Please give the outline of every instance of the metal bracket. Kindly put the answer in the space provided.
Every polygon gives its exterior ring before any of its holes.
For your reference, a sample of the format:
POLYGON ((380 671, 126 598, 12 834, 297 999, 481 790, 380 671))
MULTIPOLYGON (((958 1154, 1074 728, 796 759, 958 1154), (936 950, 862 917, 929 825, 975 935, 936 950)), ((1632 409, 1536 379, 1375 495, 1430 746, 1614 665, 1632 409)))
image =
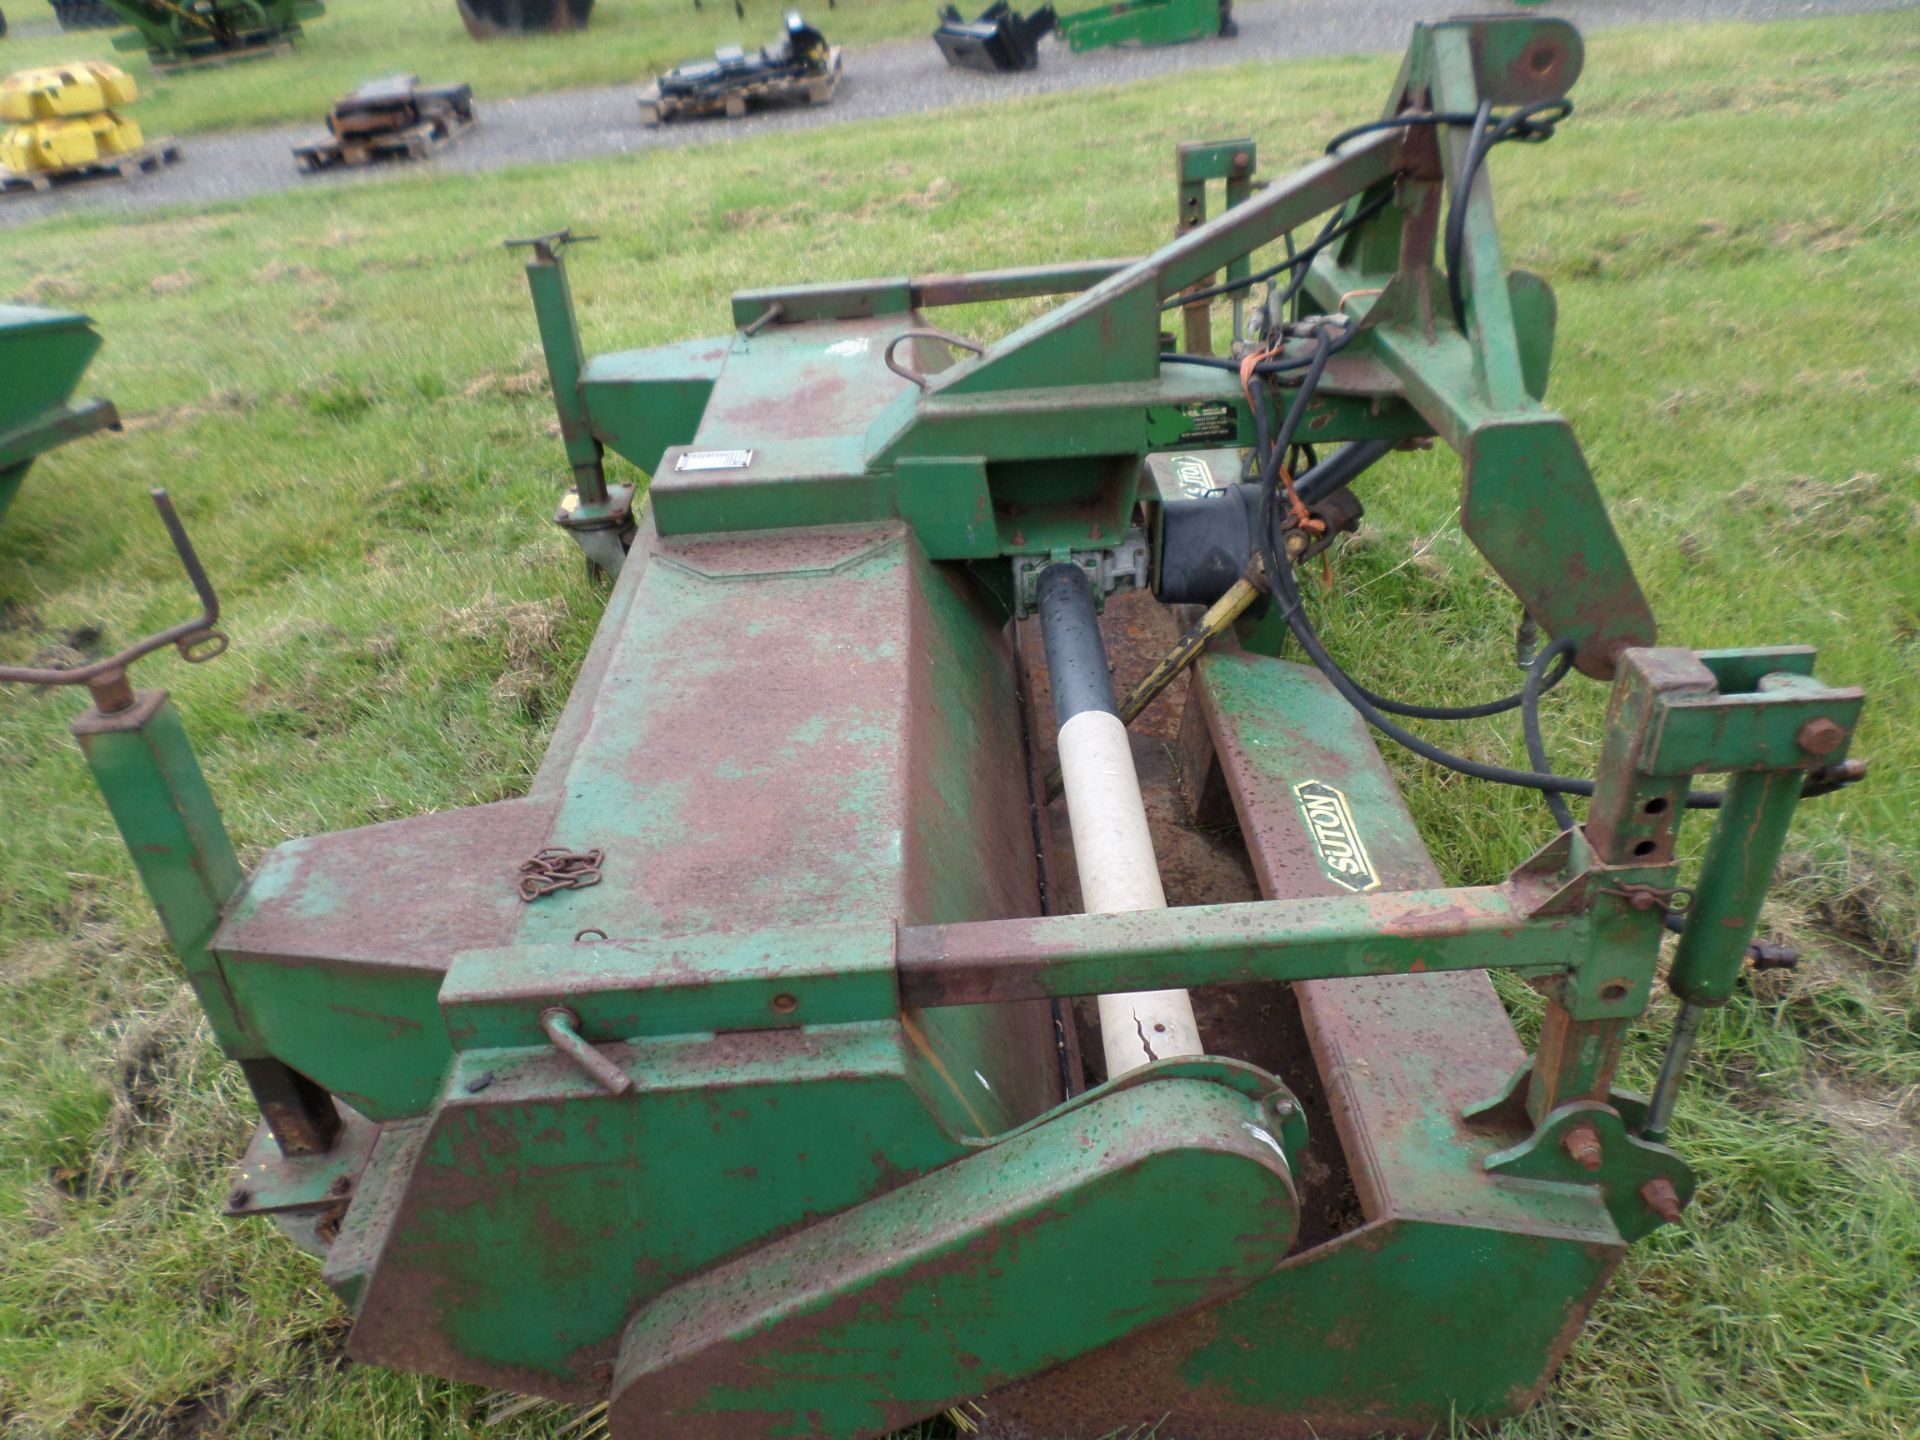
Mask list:
POLYGON ((330 1149, 311 1155, 288 1156, 281 1150, 267 1124, 258 1127, 237 1167, 222 1211, 228 1216, 273 1215, 302 1210, 318 1211, 346 1204, 379 1136, 381 1126, 343 1107, 340 1137, 330 1149))
POLYGON ((175 550, 202 605, 200 615, 146 637, 109 658, 68 669, 24 667, 0 667, 0 682, 52 685, 87 684, 99 711, 109 714, 129 709, 136 701, 125 672, 133 662, 167 646, 174 646, 188 663, 200 663, 217 657, 226 650, 230 637, 216 628, 220 615, 220 601, 165 490, 157 488, 150 493, 175 550))
POLYGON ((1628 1119, 1613 1107, 1596 1101, 1577 1101, 1558 1107, 1544 1118, 1531 1136, 1517 1145, 1485 1157, 1484 1170, 1512 1182, 1596 1186, 1622 1240, 1631 1244, 1665 1223, 1675 1222, 1695 1191, 1692 1169, 1672 1150, 1630 1134, 1628 1119))
POLYGON ((1106 596, 1116 593, 1147 589, 1150 583, 1150 551, 1146 530, 1137 527, 1130 530, 1118 546, 1096 550, 1075 550, 1066 555, 1019 555, 1012 558, 1016 618, 1026 618, 1037 610, 1039 575, 1043 570, 1063 560, 1081 567, 1089 577, 1097 603, 1103 609, 1106 596))
POLYGON ((550 263, 556 260, 562 251, 569 245, 596 241, 600 237, 591 235, 575 235, 569 226, 559 230, 532 237, 509 239, 503 242, 504 249, 533 248, 538 261, 550 263))
POLYGON ((568 491, 555 515, 554 522, 571 536, 592 565, 612 576, 620 574, 632 533, 634 488, 630 485, 610 485, 606 487, 606 500, 597 503, 583 500, 577 490, 568 491))

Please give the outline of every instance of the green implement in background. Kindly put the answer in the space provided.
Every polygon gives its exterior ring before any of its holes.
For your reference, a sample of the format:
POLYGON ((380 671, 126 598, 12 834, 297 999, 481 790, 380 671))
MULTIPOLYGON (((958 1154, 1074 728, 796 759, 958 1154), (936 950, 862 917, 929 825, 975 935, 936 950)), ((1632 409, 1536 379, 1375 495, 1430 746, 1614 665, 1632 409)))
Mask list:
POLYGON ((1231 16, 1231 0, 1115 0, 1111 4, 1060 14, 1055 27, 1074 53, 1113 45, 1134 44, 1148 47, 1184 43, 1213 35, 1230 38, 1239 32, 1231 16))
POLYGON ((118 427, 118 416, 111 402, 97 399, 74 402, 73 395, 85 371, 102 342, 87 316, 0 304, 0 516, 4 516, 35 458, 56 446, 101 429, 118 427))
POLYGON ((322 0, 102 0, 132 27, 132 32, 114 36, 114 47, 124 51, 146 50, 155 71, 174 71, 282 53, 301 35, 303 21, 321 17, 326 9, 322 0))
POLYGON ((1183 44, 1215 34, 1227 39, 1241 32, 1233 19, 1233 0, 1114 0, 1114 4, 1069 12, 1056 21, 1056 28, 1073 52, 1096 50, 1111 44, 1183 44))

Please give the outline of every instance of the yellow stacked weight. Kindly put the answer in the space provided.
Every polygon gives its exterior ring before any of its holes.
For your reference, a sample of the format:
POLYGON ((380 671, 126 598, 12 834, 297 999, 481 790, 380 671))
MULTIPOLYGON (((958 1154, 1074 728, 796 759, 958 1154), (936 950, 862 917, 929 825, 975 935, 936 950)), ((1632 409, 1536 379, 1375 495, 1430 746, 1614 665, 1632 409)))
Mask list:
POLYGON ((0 120, 10 124, 0 135, 0 168, 20 173, 85 166, 139 149, 144 141, 138 122, 117 114, 115 108, 137 99, 136 83, 125 71, 105 62, 85 61, 13 73, 0 81, 0 120))

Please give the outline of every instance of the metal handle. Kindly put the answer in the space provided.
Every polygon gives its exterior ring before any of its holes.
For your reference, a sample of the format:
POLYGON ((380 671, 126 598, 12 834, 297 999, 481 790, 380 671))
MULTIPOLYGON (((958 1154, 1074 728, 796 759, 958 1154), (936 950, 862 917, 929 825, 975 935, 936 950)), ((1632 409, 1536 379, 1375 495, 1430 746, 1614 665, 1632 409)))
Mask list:
POLYGON ((156 488, 150 493, 175 550, 202 604, 201 614, 141 640, 109 658, 68 669, 21 667, 0 667, 0 680, 41 685, 87 684, 94 692, 96 704, 104 712, 126 709, 134 700, 123 673, 130 664, 146 655, 172 644, 188 663, 201 663, 225 652, 230 637, 216 628, 220 615, 220 601, 165 490, 156 488))
POLYGON ((914 339, 933 339, 970 352, 976 356, 985 354, 985 348, 949 332, 931 328, 916 328, 901 332, 890 341, 883 354, 883 360, 888 369, 924 390, 929 387, 930 381, 923 373, 898 363, 893 353, 902 341, 914 339))
POLYGON ((575 235, 570 226, 562 229, 531 237, 506 239, 503 243, 504 248, 532 248, 535 252, 536 262, 552 263, 568 245, 580 243, 587 243, 597 240, 598 236, 586 235, 575 235))
POLYGON ((543 1011, 539 1017, 541 1026, 552 1045, 605 1091, 617 1097, 634 1091, 635 1083, 622 1069, 587 1042, 579 1033, 577 1016, 564 1006, 552 1006, 543 1011))

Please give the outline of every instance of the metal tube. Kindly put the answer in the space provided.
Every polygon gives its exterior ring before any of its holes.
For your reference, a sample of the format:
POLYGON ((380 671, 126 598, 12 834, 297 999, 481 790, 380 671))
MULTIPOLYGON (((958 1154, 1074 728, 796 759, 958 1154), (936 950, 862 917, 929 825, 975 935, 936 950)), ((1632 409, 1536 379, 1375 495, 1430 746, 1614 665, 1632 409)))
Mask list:
POLYGON ((1680 1085, 1705 1012, 1705 1006, 1682 1002, 1652 1096, 1649 1101, 1642 1130, 1642 1138, 1655 1143, 1664 1142, 1680 1085))
MULTIPOLYGON (((1088 913, 1120 913, 1167 908, 1126 729, 1118 714, 1088 577, 1078 566, 1064 563, 1048 567, 1039 578, 1039 607, 1055 710, 1064 787, 1084 908, 1088 913)), ((1202 1053, 1189 995, 1183 988, 1097 996, 1109 1080, 1157 1059, 1202 1053)))
POLYGON ((554 1005, 540 1014, 541 1026, 553 1046, 570 1060, 584 1073, 610 1095, 624 1095, 635 1089, 635 1081, 617 1065, 584 1040, 577 1030, 577 1017, 565 1007, 554 1005))
POLYGON ((533 256, 526 268, 549 375, 554 402, 580 502, 588 506, 604 505, 609 497, 604 474, 602 445, 594 435, 579 384, 585 363, 562 247, 570 237, 544 237, 533 243, 533 256))
POLYGON ((1095 994, 1112 987, 1263 983, 1494 968, 1525 976, 1567 975, 1590 961, 1595 942, 1584 913, 1537 913, 1559 888, 1551 883, 1509 881, 1503 885, 1308 897, 1173 908, 1150 913, 1069 915, 903 927, 898 932, 897 966, 902 1003, 912 1007, 992 1003, 1095 994))
POLYGON ((1802 786, 1803 774, 1797 770, 1736 773, 1730 778, 1692 893, 1668 976, 1668 986, 1677 997, 1691 1005, 1723 1005, 1734 993, 1802 786))
MULTIPOLYGON (((1171 651, 1143 676, 1119 703, 1117 712, 1123 725, 1128 726, 1242 614, 1264 593, 1243 577, 1208 609, 1199 621, 1184 634, 1171 651)), ((1044 779, 1044 794, 1048 803, 1062 792, 1062 767, 1057 763, 1044 779)))

